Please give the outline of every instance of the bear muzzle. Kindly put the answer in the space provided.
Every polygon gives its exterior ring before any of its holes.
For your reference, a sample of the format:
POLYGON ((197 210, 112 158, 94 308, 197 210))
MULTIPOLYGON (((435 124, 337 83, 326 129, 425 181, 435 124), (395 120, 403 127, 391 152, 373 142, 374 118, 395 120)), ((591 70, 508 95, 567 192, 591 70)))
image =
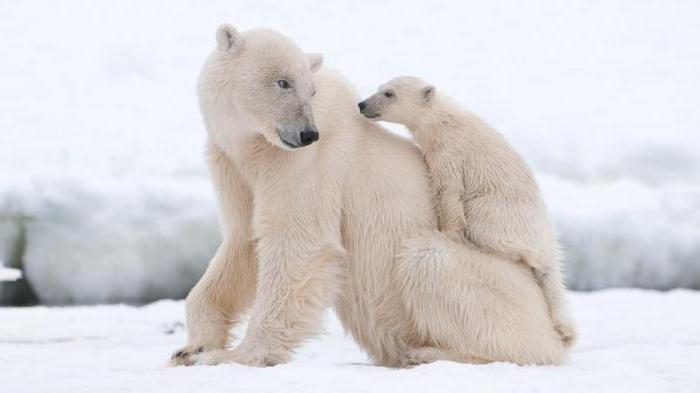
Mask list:
POLYGON ((319 138, 319 134, 318 132, 315 128, 311 127, 306 127, 305 130, 300 133, 300 141, 302 146, 306 146, 311 144, 318 140, 319 138))
POLYGON ((281 141, 286 148, 294 149, 310 145, 318 140, 320 136, 318 130, 312 125, 305 125, 302 131, 296 131, 291 127, 287 128, 283 127, 278 129, 278 134, 281 141))

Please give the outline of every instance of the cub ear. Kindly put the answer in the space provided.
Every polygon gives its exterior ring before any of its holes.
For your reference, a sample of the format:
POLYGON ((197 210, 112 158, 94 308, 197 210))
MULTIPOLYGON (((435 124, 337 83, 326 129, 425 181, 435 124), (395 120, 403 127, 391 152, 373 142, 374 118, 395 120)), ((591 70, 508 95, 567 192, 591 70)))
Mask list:
POLYGON ((435 87, 433 86, 427 86, 422 89, 421 94, 422 92, 422 98, 423 98, 425 102, 430 102, 434 96, 435 94, 435 87))
POLYGON ((312 73, 318 71, 321 67, 323 63, 323 55, 319 53, 311 53, 307 55, 309 64, 310 65, 310 69, 312 73))
POLYGON ((240 34, 234 27, 229 24, 221 24, 217 30, 216 35, 216 39, 219 50, 224 51, 234 50, 241 44, 242 38, 240 34))

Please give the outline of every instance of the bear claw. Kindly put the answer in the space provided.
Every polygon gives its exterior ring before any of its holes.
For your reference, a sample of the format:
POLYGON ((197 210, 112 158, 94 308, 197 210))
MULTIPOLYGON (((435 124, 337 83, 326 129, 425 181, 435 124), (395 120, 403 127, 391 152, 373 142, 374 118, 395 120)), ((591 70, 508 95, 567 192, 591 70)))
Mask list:
POLYGON ((179 365, 190 366, 195 363, 192 358, 193 355, 200 354, 204 352, 205 348, 203 346, 199 346, 192 349, 184 349, 178 350, 171 355, 171 360, 170 365, 173 366, 181 366, 179 365))

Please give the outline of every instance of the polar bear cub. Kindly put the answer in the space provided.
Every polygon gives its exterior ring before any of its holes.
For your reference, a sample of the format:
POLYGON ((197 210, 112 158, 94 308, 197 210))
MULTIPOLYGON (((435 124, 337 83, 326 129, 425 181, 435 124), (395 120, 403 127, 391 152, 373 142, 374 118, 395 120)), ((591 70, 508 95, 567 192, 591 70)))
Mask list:
POLYGON ((542 290, 555 328, 566 346, 572 346, 576 338, 576 330, 566 311, 564 299, 565 291, 561 270, 558 244, 532 172, 523 160, 500 134, 474 114, 461 108, 430 85, 416 77, 405 76, 396 78, 381 86, 375 94, 358 104, 361 112, 367 118, 402 124, 407 127, 422 150, 429 168, 433 193, 441 231, 453 240, 478 247, 479 251, 526 264, 533 268, 535 279, 542 290))

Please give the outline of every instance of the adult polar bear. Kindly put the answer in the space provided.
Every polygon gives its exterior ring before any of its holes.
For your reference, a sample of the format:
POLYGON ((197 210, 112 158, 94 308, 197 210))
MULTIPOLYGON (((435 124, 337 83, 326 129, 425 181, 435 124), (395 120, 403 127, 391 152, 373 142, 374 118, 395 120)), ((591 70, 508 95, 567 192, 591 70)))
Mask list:
POLYGON ((426 166, 416 146, 364 119, 356 109, 357 97, 341 76, 321 68, 321 55, 305 55, 290 39, 270 30, 254 30, 241 34, 227 24, 217 30, 217 47, 203 68, 198 88, 201 109, 208 132, 208 158, 220 209, 223 240, 204 275, 186 299, 188 344, 173 355, 172 364, 214 364, 230 362, 261 366, 289 361, 294 349, 317 332, 324 308, 333 305, 344 327, 378 365, 401 366, 442 359, 469 362, 508 361, 523 364, 559 364, 567 352, 553 328, 541 293, 527 267, 484 255, 448 240, 436 231, 436 217, 430 197, 426 166), (252 306, 246 336, 234 350, 226 350, 231 325, 252 306))

